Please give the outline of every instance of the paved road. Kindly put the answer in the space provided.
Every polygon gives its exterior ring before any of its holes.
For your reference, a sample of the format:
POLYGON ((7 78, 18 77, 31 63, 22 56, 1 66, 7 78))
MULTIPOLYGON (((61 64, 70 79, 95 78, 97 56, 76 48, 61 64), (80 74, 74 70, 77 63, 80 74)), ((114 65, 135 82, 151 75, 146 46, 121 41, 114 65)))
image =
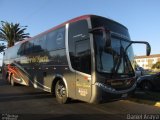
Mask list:
POLYGON ((71 103, 67 104, 61 105, 57 103, 55 97, 54 97, 48 93, 31 87, 22 86, 20 85, 12 87, 6 81, 2 80, 0 80, 0 113, 2 118, 5 118, 6 116, 11 117, 17 117, 16 115, 18 115, 18 119, 25 119, 23 118, 30 119, 30 118, 37 119, 47 119, 56 118, 57 120, 66 119, 67 117, 71 119, 79 119, 77 120, 84 119, 99 119, 103 120, 104 119, 108 119, 110 120, 114 118, 117 119, 127 119, 127 115, 129 118, 133 114, 141 115, 142 113, 143 115, 150 114, 159 114, 159 120, 160 118, 160 108, 152 106, 141 104, 136 103, 126 100, 115 101, 103 104, 90 104, 78 101, 72 101, 71 103))

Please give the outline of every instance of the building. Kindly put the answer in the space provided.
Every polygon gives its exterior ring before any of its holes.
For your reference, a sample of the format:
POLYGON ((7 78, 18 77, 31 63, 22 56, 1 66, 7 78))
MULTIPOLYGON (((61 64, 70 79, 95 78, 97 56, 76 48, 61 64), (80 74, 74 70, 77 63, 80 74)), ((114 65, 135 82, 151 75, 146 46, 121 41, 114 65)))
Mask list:
POLYGON ((160 54, 152 54, 154 55, 146 56, 135 56, 135 60, 136 62, 139 66, 144 68, 145 69, 151 69, 154 63, 155 65, 156 62, 160 62, 160 54))
MULTIPOLYGON (((0 46, 7 46, 7 42, 1 39, 0 40, 0 46)), ((0 51, 0 68, 2 65, 3 53, 3 52, 0 51)))

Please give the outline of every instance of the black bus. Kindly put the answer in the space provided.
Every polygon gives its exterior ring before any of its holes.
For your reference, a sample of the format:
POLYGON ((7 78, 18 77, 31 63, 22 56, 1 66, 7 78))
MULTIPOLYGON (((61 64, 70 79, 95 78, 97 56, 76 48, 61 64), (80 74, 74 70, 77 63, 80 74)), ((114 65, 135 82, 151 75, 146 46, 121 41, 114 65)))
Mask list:
POLYGON ((140 41, 131 41, 127 28, 119 23, 109 19, 100 16, 92 15, 84 15, 71 20, 64 23, 38 35, 32 38, 23 41, 10 48, 6 49, 4 53, 3 66, 3 79, 8 80, 13 87, 16 83, 22 84, 28 86, 33 86, 52 93, 56 95, 56 98, 59 103, 66 103, 70 99, 75 99, 91 103, 105 102, 109 98, 119 98, 124 97, 131 93, 135 89, 136 85, 135 73, 133 67, 134 54, 133 53, 132 44, 135 43, 146 44, 147 48, 147 55, 151 54, 150 53, 150 46, 148 42, 140 41))

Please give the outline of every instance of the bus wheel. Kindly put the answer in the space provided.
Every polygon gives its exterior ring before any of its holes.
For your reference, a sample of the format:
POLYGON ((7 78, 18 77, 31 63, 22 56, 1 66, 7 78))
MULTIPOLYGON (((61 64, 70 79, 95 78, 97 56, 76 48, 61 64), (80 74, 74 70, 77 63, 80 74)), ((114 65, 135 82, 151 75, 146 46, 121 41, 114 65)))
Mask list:
POLYGON ((63 81, 62 80, 58 80, 55 87, 55 92, 56 98, 58 102, 58 103, 63 104, 67 103, 69 99, 67 96, 67 90, 65 85, 63 81))
POLYGON ((10 80, 11 86, 15 86, 14 79, 13 80, 13 75, 11 75, 10 80))

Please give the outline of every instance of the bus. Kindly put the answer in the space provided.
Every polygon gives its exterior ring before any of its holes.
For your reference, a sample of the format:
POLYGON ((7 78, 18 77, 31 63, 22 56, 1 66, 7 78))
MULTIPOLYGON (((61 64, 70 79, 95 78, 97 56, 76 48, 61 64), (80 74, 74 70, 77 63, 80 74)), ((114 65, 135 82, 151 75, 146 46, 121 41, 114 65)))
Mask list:
POLYGON ((46 31, 36 36, 23 41, 9 48, 4 51, 3 64, 3 79, 7 80, 13 87, 17 83, 38 88, 51 93, 55 95, 58 102, 62 104, 67 103, 70 99, 74 99, 91 103, 98 103, 107 101, 109 99, 114 99, 126 97, 135 90, 136 84, 135 74, 133 65, 134 61, 134 55, 132 47, 132 44, 146 44, 146 54, 149 55, 151 50, 149 43, 144 41, 132 41, 130 38, 129 33, 127 28, 119 23, 110 19, 101 16, 93 15, 84 15, 79 17, 75 18, 57 26, 46 31))

